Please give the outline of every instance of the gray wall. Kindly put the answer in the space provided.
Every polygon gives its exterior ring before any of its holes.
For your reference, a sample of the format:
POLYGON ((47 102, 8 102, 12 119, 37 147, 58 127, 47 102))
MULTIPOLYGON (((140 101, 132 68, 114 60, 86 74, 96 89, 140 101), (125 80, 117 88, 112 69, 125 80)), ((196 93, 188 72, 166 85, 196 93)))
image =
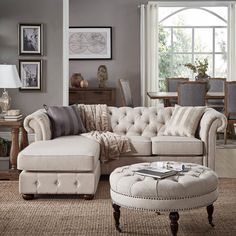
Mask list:
POLYGON ((62 105, 63 99, 63 72, 62 67, 63 45, 63 0, 0 0, 0 63, 15 64, 18 66, 18 59, 43 59, 43 82, 42 91, 38 91, 32 92, 33 91, 22 92, 17 89, 9 89, 9 92, 12 97, 12 108, 19 108, 23 114, 28 114, 43 106, 41 104, 56 105, 62 105), (44 23, 44 56, 18 56, 18 23, 44 23))
MULTIPOLYGON (((118 87, 118 79, 122 77, 128 78, 130 80, 132 93, 134 97, 135 106, 140 105, 140 71, 139 67, 140 53, 139 46, 140 42, 139 37, 139 16, 138 1, 134 0, 70 0, 69 21, 70 26, 112 26, 113 34, 112 48, 113 52, 113 60, 84 60, 70 61, 69 65, 70 77, 73 73, 77 72, 81 73, 85 79, 89 80, 89 86, 99 86, 96 78, 98 66, 102 64, 106 65, 108 70, 108 85, 111 86, 118 87)), ((120 92, 118 88, 117 104, 120 105, 120 92)))

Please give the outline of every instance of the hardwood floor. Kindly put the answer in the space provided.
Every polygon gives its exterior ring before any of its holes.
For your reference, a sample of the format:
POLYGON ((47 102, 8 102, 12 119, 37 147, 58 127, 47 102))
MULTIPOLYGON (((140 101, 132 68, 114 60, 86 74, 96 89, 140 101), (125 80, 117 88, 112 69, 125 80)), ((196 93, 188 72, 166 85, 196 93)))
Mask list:
POLYGON ((216 173, 217 173, 219 177, 232 178, 236 178, 236 149, 216 149, 216 173))

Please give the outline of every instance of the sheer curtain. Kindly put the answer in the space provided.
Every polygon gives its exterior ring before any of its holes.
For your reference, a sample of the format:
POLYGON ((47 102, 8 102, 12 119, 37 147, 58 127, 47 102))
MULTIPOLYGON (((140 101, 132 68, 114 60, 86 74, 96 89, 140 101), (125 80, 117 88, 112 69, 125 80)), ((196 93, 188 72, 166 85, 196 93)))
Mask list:
POLYGON ((230 81, 235 81, 236 79, 236 66, 235 68, 236 62, 236 45, 235 47, 236 39, 236 7, 235 9, 236 4, 235 2, 233 3, 231 2, 229 7, 228 26, 228 39, 229 37, 228 44, 228 76, 227 80, 230 81))
POLYGON ((157 102, 156 100, 152 100, 148 98, 147 93, 149 90, 154 92, 159 90, 158 82, 159 83, 158 77, 159 73, 158 66, 158 2, 149 2, 145 6, 143 3, 140 7, 140 16, 141 14, 140 23, 140 60, 141 82, 141 98, 142 106, 155 106, 157 102))

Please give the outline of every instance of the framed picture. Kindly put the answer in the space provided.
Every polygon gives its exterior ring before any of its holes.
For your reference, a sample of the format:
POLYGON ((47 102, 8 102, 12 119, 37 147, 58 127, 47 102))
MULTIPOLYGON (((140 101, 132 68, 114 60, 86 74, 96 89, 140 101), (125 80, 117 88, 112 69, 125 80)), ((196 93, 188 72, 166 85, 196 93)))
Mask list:
POLYGON ((42 55, 43 53, 43 25, 41 24, 19 24, 19 54, 22 55, 42 55))
POLYGON ((40 60, 19 60, 19 74, 21 79, 22 85, 23 86, 19 89, 22 90, 41 90, 42 72, 42 61, 40 60))
POLYGON ((87 60, 112 59, 112 27, 70 27, 69 30, 69 59, 72 60, 87 60))

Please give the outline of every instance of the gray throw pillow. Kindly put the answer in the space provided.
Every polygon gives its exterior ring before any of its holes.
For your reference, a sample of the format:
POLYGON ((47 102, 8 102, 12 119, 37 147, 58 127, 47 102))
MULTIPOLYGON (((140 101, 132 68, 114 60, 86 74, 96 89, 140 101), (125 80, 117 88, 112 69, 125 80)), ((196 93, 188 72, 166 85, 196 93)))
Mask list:
POLYGON ((167 122, 165 130, 163 134, 163 135, 170 136, 181 136, 194 137, 197 128, 200 120, 202 116, 206 109, 206 107, 186 107, 188 106, 183 107, 176 104, 172 115, 170 120, 167 122))
POLYGON ((44 105, 45 110, 46 110, 51 122, 52 134, 52 138, 55 138, 61 136, 74 135, 86 132, 84 126, 80 117, 79 111, 76 105, 68 106, 52 106, 46 107, 48 106, 44 105))

